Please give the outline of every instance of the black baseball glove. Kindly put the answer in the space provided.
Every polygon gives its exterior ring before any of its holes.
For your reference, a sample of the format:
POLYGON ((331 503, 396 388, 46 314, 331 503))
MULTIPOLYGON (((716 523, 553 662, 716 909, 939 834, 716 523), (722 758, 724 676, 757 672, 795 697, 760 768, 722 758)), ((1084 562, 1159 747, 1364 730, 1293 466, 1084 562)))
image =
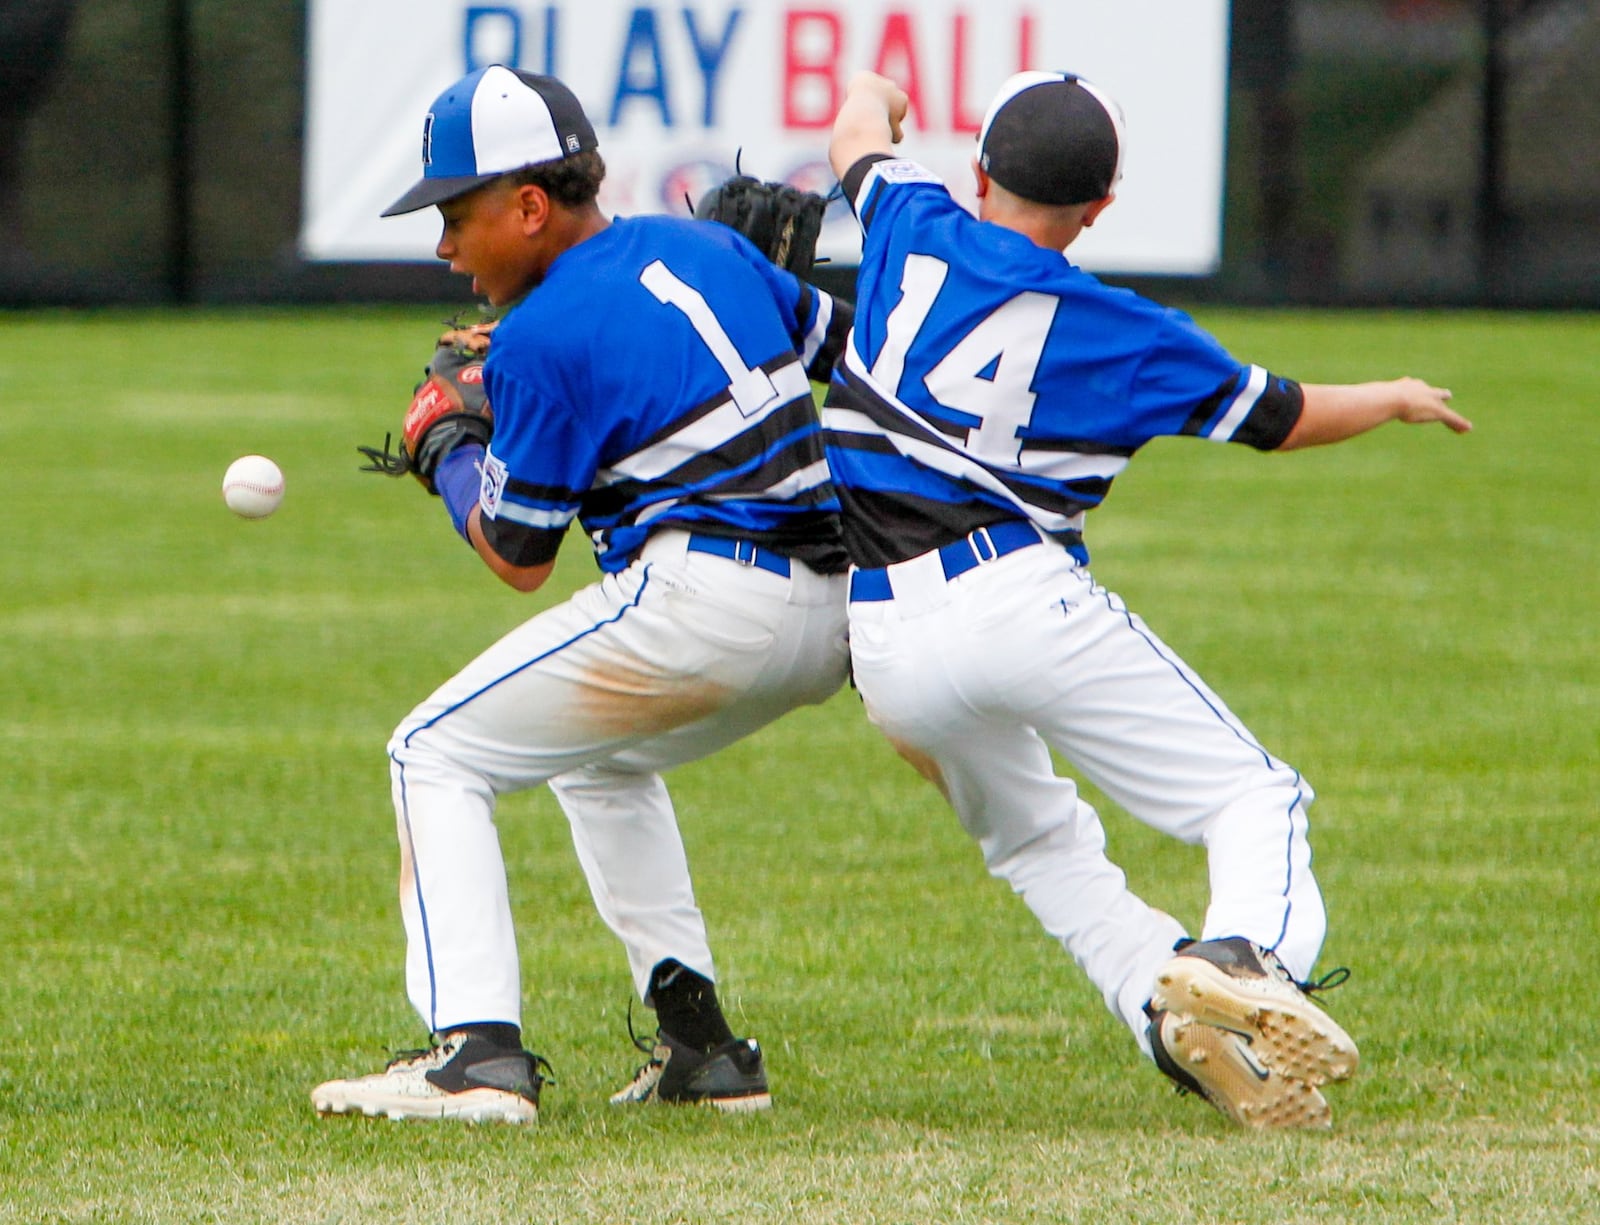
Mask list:
POLYGON ((396 476, 414 474, 430 493, 437 493, 433 479, 440 461, 453 449, 470 441, 487 445, 493 434, 493 416, 483 385, 483 364, 489 348, 493 322, 464 328, 453 327, 440 337, 422 382, 418 384, 403 422, 400 452, 391 454, 388 435, 382 447, 359 446, 358 450, 370 461, 361 469, 396 476))
POLYGON ((808 277, 816 261, 816 247, 828 202, 827 198, 778 182, 766 182, 739 173, 708 191, 693 209, 695 219, 720 221, 744 235, 775 264, 800 277, 808 277))

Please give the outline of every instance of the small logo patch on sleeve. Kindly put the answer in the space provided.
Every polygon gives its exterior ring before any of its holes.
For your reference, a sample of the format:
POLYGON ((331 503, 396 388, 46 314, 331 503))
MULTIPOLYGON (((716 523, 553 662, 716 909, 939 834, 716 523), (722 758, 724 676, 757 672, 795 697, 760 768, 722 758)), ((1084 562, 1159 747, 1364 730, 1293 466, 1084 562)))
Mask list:
POLYGON ((491 519, 497 519, 499 506, 508 477, 508 471, 504 462, 487 450, 481 467, 480 502, 482 514, 491 519))
POLYGON ((910 159, 893 159, 876 163, 871 170, 887 182, 922 182, 941 183, 941 179, 929 169, 910 159))

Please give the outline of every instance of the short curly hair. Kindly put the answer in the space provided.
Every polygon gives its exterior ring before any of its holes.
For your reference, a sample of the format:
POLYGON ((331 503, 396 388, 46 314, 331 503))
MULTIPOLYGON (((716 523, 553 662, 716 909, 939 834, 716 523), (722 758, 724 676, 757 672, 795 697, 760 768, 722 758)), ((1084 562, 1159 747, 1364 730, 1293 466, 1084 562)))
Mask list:
POLYGON ((551 199, 569 208, 581 207, 595 200, 606 173, 605 163, 598 151, 586 151, 568 157, 534 164, 510 173, 506 177, 517 186, 532 185, 542 188, 551 199))

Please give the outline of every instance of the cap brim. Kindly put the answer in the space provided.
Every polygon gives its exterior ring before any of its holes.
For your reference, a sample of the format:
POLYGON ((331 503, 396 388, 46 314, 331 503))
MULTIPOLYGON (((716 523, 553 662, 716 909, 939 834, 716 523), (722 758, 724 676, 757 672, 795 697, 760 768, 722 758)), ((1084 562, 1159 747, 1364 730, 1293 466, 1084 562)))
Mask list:
POLYGON ((381 213, 379 217, 389 217, 408 213, 445 202, 468 192, 501 176, 502 172, 486 174, 422 179, 381 213))

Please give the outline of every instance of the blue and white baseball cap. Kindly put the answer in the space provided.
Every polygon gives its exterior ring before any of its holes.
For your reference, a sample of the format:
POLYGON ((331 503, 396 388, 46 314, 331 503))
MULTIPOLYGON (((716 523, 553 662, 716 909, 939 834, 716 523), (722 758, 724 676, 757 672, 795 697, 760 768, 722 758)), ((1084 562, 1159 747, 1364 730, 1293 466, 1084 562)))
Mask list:
POLYGON ((1125 125, 1119 105, 1102 90, 1081 77, 1061 72, 1027 71, 1007 79, 992 102, 978 134, 979 165, 998 184, 1023 199, 1053 205, 1085 204, 1109 196, 1121 177, 1125 125))
POLYGON ((423 177, 380 215, 386 217, 408 213, 453 199, 507 173, 597 149, 598 143, 592 126, 571 90, 556 78, 493 65, 464 76, 437 97, 424 121, 422 148, 423 177))

